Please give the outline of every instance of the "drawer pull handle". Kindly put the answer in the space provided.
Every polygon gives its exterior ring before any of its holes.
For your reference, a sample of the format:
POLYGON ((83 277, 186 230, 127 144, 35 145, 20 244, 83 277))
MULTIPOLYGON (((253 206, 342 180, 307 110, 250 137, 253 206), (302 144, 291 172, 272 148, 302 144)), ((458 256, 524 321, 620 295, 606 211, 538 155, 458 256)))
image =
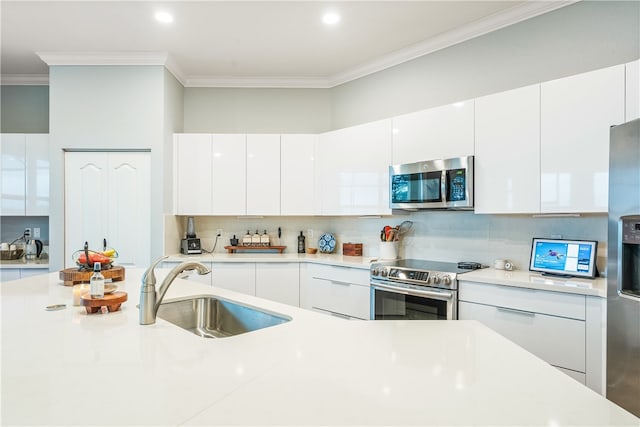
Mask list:
POLYGON ((497 310, 506 312, 511 313, 519 314, 533 317, 537 314, 534 312, 527 311, 509 308, 501 307, 496 307, 497 310))

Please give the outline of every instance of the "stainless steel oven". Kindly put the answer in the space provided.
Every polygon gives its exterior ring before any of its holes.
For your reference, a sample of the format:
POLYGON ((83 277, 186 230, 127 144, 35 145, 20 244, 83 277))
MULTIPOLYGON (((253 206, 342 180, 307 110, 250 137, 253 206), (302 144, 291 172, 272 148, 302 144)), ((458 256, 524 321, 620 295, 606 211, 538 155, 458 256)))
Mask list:
POLYGON ((470 270, 466 268, 460 268, 459 264, 406 259, 383 262, 373 263, 370 268, 371 305, 370 316, 371 320, 454 320, 458 318, 457 312, 458 298, 458 275, 470 270))

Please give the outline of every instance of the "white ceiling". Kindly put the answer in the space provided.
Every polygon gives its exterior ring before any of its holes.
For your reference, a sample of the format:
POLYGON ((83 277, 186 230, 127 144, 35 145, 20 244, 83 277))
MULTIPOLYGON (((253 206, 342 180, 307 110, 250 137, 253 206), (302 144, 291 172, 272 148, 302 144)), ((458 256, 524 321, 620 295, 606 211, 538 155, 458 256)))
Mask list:
POLYGON ((48 65, 75 64, 163 63, 186 86, 331 87, 566 5, 574 1, 505 1, 350 1, 334 2, 312 1, 51 1, 0 1, 1 27, 1 75, 4 83, 47 81, 48 65), (330 28, 321 22, 323 13, 331 10, 341 14, 341 22, 330 28), (169 11, 176 18, 172 24, 159 24, 152 16, 159 9, 169 11))

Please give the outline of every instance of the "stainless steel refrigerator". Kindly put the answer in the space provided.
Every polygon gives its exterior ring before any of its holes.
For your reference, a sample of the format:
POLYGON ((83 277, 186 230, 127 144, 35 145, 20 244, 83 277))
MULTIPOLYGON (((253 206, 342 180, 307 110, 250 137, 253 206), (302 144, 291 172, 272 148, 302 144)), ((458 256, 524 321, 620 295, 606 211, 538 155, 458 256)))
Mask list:
POLYGON ((607 398, 640 418, 640 119, 612 127, 610 133, 609 208, 608 233, 607 288, 607 398))

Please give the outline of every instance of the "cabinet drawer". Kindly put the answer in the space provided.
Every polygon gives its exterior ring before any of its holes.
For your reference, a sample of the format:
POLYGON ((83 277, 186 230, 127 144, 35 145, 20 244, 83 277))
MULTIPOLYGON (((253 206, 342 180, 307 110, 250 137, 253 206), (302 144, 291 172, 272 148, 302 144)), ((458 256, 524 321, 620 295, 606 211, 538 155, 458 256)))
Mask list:
POLYGON ((368 320, 370 308, 370 289, 368 285, 366 286, 344 282, 343 280, 338 281, 334 281, 326 279, 313 278, 311 281, 310 298, 310 304, 312 309, 319 309, 342 315, 368 320))
POLYGON ((585 320, 586 304, 585 296, 540 290, 461 281, 459 285, 459 300, 520 310, 581 320, 585 320))
POLYGON ((310 264, 309 267, 309 274, 314 278, 323 279, 338 282, 351 283, 369 286, 370 273, 368 269, 362 269, 347 267, 342 267, 327 265, 310 264))
POLYGON ((459 302, 459 320, 477 320, 554 366, 585 373, 585 322, 577 320, 558 317, 537 313, 526 312, 486 305, 463 302, 459 302))

